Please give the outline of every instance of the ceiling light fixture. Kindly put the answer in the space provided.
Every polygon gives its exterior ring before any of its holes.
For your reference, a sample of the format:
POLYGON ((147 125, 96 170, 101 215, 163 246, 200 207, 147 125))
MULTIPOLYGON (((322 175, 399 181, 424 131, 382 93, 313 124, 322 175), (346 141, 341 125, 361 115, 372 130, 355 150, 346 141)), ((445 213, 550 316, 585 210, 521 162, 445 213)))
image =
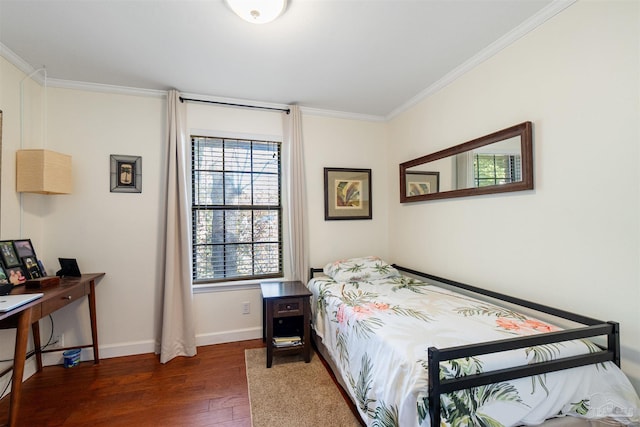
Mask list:
POLYGON ((276 19, 285 11, 287 4, 287 0, 226 0, 227 5, 239 16, 246 21, 255 24, 261 24, 268 23, 276 19))

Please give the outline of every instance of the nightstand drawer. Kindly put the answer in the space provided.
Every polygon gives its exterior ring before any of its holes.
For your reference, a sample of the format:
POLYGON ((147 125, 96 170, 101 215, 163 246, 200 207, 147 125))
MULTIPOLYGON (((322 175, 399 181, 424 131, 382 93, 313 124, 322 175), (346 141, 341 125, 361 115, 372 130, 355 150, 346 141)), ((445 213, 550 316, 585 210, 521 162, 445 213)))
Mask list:
POLYGON ((303 302, 302 298, 295 298, 291 299, 278 299, 273 302, 274 306, 274 317, 294 316, 298 316, 303 315, 303 302))

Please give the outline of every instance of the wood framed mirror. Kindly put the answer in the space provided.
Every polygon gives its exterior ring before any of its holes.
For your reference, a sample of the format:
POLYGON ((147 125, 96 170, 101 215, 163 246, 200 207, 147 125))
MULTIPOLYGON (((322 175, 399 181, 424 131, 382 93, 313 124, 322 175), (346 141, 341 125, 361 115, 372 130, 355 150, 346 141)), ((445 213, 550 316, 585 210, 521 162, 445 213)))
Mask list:
POLYGON ((532 123, 528 121, 440 151, 421 157, 400 164, 400 202, 402 203, 528 190, 534 188, 533 170, 532 123))

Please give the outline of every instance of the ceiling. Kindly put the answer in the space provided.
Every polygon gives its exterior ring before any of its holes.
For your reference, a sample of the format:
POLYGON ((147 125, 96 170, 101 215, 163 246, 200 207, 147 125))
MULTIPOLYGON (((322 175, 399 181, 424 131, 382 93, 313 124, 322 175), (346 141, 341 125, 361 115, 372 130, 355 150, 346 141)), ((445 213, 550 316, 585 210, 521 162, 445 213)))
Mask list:
POLYGON ((261 25, 250 24, 235 16, 222 0, 197 1, 117 0, 0 0, 0 47, 11 52, 34 68, 46 67, 48 79, 55 85, 73 82, 152 90, 177 89, 184 93, 276 104, 297 104, 309 108, 384 118, 391 115, 480 55, 485 55, 519 29, 527 28, 566 1, 534 0, 290 0, 285 14, 273 23, 261 25))

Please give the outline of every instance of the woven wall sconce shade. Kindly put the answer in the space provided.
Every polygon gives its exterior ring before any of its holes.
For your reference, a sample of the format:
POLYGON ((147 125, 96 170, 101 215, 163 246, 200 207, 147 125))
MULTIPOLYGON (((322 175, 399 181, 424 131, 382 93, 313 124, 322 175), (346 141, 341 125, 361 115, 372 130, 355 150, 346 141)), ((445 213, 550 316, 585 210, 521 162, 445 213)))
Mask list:
POLYGON ((72 157, 64 154, 42 149, 27 149, 25 150, 18 150, 16 156, 16 192, 22 192, 44 194, 70 194, 72 191, 72 157))

